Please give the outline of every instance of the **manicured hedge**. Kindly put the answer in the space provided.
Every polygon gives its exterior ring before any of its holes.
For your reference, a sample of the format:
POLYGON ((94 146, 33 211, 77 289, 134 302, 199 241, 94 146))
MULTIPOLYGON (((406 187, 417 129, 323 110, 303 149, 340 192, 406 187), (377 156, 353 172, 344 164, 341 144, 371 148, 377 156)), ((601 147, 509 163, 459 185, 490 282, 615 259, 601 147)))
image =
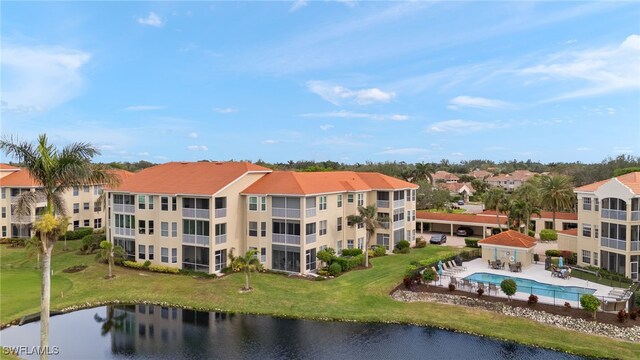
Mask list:
POLYGON ((409 241, 405 240, 402 240, 398 242, 395 247, 400 250, 411 247, 409 241))
POLYGON ((93 234, 93 228, 88 227, 85 227, 81 228, 76 229, 78 230, 72 231, 67 231, 66 234, 60 239, 64 239, 66 235, 66 240, 76 240, 84 238, 85 236, 93 234))
POLYGON ((355 267, 360 265, 363 263, 363 259, 364 259, 362 254, 359 255, 350 257, 340 256, 342 257, 336 257, 333 261, 332 266, 334 262, 340 265, 342 271, 348 271, 355 267))
POLYGON ((123 261, 123 266, 130 268, 141 270, 141 269, 145 269, 144 264, 142 263, 137 262, 133 261, 130 261, 126 260, 128 261, 123 261))
POLYGON ((545 255, 548 257, 560 257, 561 255, 561 254, 560 250, 550 249, 545 251, 545 255))
POLYGON ((342 252, 342 256, 355 256, 362 255, 363 253, 361 249, 357 248, 352 248, 354 249, 343 249, 342 252))
POLYGON ((541 240, 546 241, 557 240, 557 233, 555 230, 549 229, 542 229, 539 234, 541 240))
POLYGON ((482 239, 474 238, 465 238, 465 245, 468 247, 477 248, 479 247, 478 242, 482 239))
POLYGON ((427 243, 427 241, 422 238, 418 238, 416 241, 416 243, 415 247, 418 248, 422 248, 426 247, 427 243))
POLYGON ((149 270, 153 272, 166 273, 175 274, 179 274, 180 270, 178 268, 174 268, 166 266, 158 265, 149 265, 149 270))
POLYGON ((381 246, 378 246, 374 251, 375 256, 377 257, 381 256, 385 256, 386 254, 386 248, 381 246))

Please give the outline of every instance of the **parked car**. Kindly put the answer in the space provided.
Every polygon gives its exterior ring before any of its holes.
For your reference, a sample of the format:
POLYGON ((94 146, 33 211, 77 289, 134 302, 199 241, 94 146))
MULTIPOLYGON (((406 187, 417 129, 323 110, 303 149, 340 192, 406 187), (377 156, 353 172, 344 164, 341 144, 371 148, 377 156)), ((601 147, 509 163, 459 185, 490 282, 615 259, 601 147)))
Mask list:
POLYGON ((431 244, 439 244, 446 243, 446 235, 444 234, 436 234, 431 236, 430 241, 431 244))
POLYGON ((465 204, 464 200, 458 200, 457 203, 459 205, 465 205, 465 204))
POLYGON ((456 231, 456 235, 466 237, 471 236, 473 235, 473 231, 470 227, 464 226, 460 226, 456 231))

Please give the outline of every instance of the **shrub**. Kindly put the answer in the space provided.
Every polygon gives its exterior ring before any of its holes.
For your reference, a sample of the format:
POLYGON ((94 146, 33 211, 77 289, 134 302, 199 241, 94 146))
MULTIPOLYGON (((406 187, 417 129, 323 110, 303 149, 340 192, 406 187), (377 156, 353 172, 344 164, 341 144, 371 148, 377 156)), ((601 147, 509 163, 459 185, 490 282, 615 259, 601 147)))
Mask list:
POLYGON ((634 320, 634 322, 637 318, 638 314, 640 311, 640 310, 636 309, 637 310, 634 310, 629 313, 629 318, 630 316, 631 320, 634 320))
POLYGON ((335 257, 335 250, 332 248, 327 248, 318 252, 316 256, 319 260, 327 264, 331 263, 335 257))
POLYGON ((535 237, 535 231, 531 230, 528 230, 528 235, 531 237, 535 237))
POLYGON ((558 250, 552 249, 550 249, 545 251, 545 255, 548 257, 559 257, 561 256, 561 252, 558 250))
POLYGON ((140 270, 145 269, 144 264, 133 261, 129 261, 127 260, 122 262, 122 265, 126 267, 140 270))
POLYGON ((517 285, 513 279, 505 279, 500 283, 501 291, 507 295, 509 300, 511 300, 511 296, 515 294, 517 289, 517 285))
POLYGON ((83 227, 73 231, 67 231, 66 234, 61 237, 62 240, 66 237, 67 240, 76 240, 84 238, 85 236, 93 234, 93 228, 87 227, 83 227))
POLYGON ((336 276, 342 272, 342 268, 340 264, 337 262, 335 262, 331 264, 328 269, 330 275, 335 276, 336 276))
POLYGON ((371 249, 367 250, 369 258, 372 258, 376 256, 375 253, 375 251, 371 249))
POLYGON ((374 251, 376 257, 383 256, 387 255, 386 254, 386 248, 381 246, 378 246, 374 251))
POLYGON ((619 322, 624 323, 629 316, 625 309, 622 309, 618 312, 617 317, 619 321, 619 322))
POLYGON ((363 254, 362 250, 358 248, 353 248, 355 249, 343 249, 342 252, 342 256, 356 256, 361 255, 363 254))
POLYGON ((539 254, 535 253, 534 252, 533 258, 534 262, 538 263, 536 262, 540 261, 540 259, 539 254))
POLYGON ((406 289, 411 289, 412 285, 412 279, 410 277, 406 277, 406 275, 403 279, 403 283, 406 289))
POLYGON ((421 238, 419 238, 416 240, 416 244, 415 247, 418 248, 422 248, 426 247, 427 243, 427 241, 421 238))
POLYGON ((457 288, 456 287, 453 283, 450 283, 448 287, 449 289, 449 291, 453 291, 457 288))
POLYGON ((484 291, 482 288, 480 288, 477 290, 478 296, 479 297, 481 297, 483 295, 484 291))
POLYGON ((87 268, 87 265, 81 264, 83 265, 77 265, 66 268, 63 270, 61 270, 65 273, 73 273, 81 271, 87 268))
POLYGON ((393 253, 396 254, 409 254, 410 252, 410 248, 407 247, 407 248, 400 249, 396 248, 393 249, 393 253))
POLYGON ((11 247, 25 247, 27 239, 25 238, 12 238, 9 240, 10 246, 11 247))
MULTIPOLYGON (((181 271, 177 268, 174 268, 166 266, 158 265, 150 265, 149 268, 150 271, 155 272, 164 273, 177 274, 181 271)), ((143 266, 143 264, 140 265, 143 266)))
POLYGON ((565 302, 564 305, 565 309, 571 309, 572 307, 570 303, 569 302, 565 302))
POLYGON ((548 241, 557 240, 557 233, 555 230, 551 229, 542 229, 539 234, 542 241, 548 241))
POLYGON ((349 257, 345 257, 343 256, 334 258, 331 264, 337 263, 341 266, 341 271, 348 271, 355 267, 356 267, 362 264, 364 258, 362 254, 361 255, 349 257))
POLYGON ((90 234, 82 237, 82 245, 80 251, 84 254, 91 254, 100 248, 100 243, 105 240, 106 240, 106 236, 103 234, 90 234))
POLYGON ((596 297, 594 295, 588 294, 583 294, 580 299, 580 305, 587 311, 591 312, 594 320, 596 320, 596 314, 598 309, 600 305, 600 300, 596 297))
POLYGON ((209 274, 201 271, 188 270, 184 269, 180 269, 179 272, 182 275, 203 278, 209 278, 213 279, 217 278, 217 275, 213 274, 209 274))
POLYGON ((317 274, 321 276, 330 276, 331 274, 329 272, 328 267, 323 267, 317 271, 317 274))
POLYGON ((423 272, 422 277, 423 281, 427 284, 432 281, 435 281, 437 277, 437 274, 434 270, 430 268, 426 268, 423 272))
POLYGON ((400 250, 411 247, 409 241, 405 240, 402 240, 398 242, 395 247, 396 248, 400 250))
POLYGON ((481 239, 473 238, 465 238, 465 244, 467 247, 478 248, 478 241, 481 239))
POLYGON ((143 264, 143 268, 148 269, 151 264, 151 261, 150 260, 146 260, 143 264))
POLYGON ((530 305, 534 305, 538 303, 538 296, 534 295, 535 294, 530 294, 529 298, 528 299, 528 304, 530 305))
POLYGON ((417 273, 417 266, 413 265, 408 265, 405 271, 404 277, 408 277, 413 279, 415 276, 416 271, 417 273))

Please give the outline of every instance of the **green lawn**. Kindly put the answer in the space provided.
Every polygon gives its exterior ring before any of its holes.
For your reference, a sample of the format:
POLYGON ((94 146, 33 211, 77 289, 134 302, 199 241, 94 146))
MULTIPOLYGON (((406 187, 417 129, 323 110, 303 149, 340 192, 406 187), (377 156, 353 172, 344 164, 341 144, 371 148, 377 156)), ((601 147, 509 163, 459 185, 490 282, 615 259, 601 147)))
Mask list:
MULTIPOLYGON (((429 246, 423 249, 413 249, 410 255, 396 255, 372 259, 373 269, 354 271, 329 281, 309 281, 271 274, 257 274, 252 276, 254 291, 244 294, 237 293, 244 281, 243 275, 236 274, 219 279, 197 279, 183 276, 143 272, 117 267, 115 279, 105 280, 106 266, 94 262, 94 257, 77 255, 75 251, 63 252, 59 250, 63 245, 58 243, 53 262, 52 310, 81 304, 111 301, 132 302, 147 301, 158 303, 162 302, 199 309, 298 317, 313 319, 342 319, 365 321, 396 322, 430 325, 567 351, 597 357, 635 358, 640 351, 640 345, 568 331, 518 318, 503 316, 482 310, 431 303, 415 303, 409 304, 393 301, 388 294, 401 280, 405 267, 413 260, 433 259, 456 250, 447 247, 429 246), (65 274, 60 271, 67 267, 83 263, 90 266, 80 273, 65 274)), ((10 249, 3 245, 0 251, 1 268, 0 279, 0 322, 5 323, 39 310, 39 272, 34 268, 35 260, 26 260, 22 249, 10 249)), ((79 242, 69 242, 70 249, 74 250, 79 246, 79 242)))

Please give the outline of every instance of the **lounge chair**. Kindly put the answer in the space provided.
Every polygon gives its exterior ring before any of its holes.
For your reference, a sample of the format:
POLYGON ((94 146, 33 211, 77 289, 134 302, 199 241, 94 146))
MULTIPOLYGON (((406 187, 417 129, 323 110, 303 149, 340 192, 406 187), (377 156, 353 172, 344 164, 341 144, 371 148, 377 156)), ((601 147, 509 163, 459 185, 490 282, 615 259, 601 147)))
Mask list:
POLYGON ((501 263, 501 269, 504 270, 505 268, 505 263, 503 263, 505 262, 501 263))
POLYGON ((494 292, 497 296, 498 289, 496 285, 497 284, 489 283, 488 290, 489 288, 489 293, 490 295, 491 291, 495 291, 494 292))
POLYGON ((466 271, 467 269, 466 267, 462 266, 458 266, 453 259, 448 262, 449 265, 455 269, 457 269, 461 271, 466 271))
POLYGON ((463 279, 463 287, 468 287, 470 290, 474 288, 475 287, 475 283, 473 283, 469 280, 467 279, 463 279))
POLYGON ((448 266, 446 262, 443 262, 442 265, 443 265, 443 269, 445 269, 449 272, 453 273, 457 273, 461 271, 461 270, 450 268, 452 267, 448 266))
POLYGON ((627 296, 628 292, 629 291, 625 289, 615 288, 609 292, 609 296, 610 295, 617 298, 623 298, 627 296))
POLYGON ((488 261, 488 268, 492 268, 493 265, 491 261, 490 260, 486 260, 488 261))

